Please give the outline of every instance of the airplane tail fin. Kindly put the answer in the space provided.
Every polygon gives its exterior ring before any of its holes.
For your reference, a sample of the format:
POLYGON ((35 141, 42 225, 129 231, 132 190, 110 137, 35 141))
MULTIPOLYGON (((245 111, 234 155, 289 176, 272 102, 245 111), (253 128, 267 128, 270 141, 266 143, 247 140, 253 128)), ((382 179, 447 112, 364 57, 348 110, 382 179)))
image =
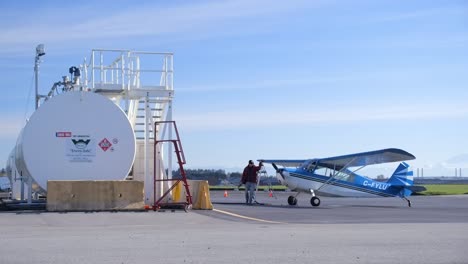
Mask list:
POLYGON ((389 180, 386 182, 395 186, 412 186, 414 181, 413 180, 413 171, 409 170, 409 166, 407 163, 403 162, 399 164, 399 165, 393 174, 389 179, 389 180))
POLYGON ((413 186, 414 182, 413 175, 413 171, 409 169, 409 165, 402 161, 393 174, 389 179, 387 182, 393 186, 399 187, 403 187, 402 188, 400 195, 401 197, 405 197, 409 196, 414 192, 420 192, 426 190, 426 188, 422 186, 413 186))

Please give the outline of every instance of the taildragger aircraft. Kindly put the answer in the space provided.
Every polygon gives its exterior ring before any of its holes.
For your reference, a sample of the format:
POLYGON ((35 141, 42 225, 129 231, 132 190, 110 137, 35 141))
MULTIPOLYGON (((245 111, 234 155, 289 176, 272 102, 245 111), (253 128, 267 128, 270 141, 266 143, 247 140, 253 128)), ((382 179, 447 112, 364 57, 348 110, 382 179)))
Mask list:
POLYGON ((275 160, 271 159, 259 159, 258 161, 272 164, 277 173, 277 177, 280 182, 291 190, 298 192, 295 196, 288 196, 288 205, 296 205, 298 193, 308 193, 312 195, 310 202, 312 206, 320 206, 320 200, 316 195, 330 196, 353 197, 399 197, 407 201, 409 207, 411 207, 411 201, 407 198, 414 192, 424 191, 425 187, 413 185, 413 172, 409 169, 409 165, 402 161, 412 160, 416 157, 401 149, 390 148, 386 149, 340 156, 318 159, 290 160, 279 159, 275 160), (357 171, 369 165, 386 163, 401 162, 391 177, 385 182, 378 181, 356 174, 357 171))

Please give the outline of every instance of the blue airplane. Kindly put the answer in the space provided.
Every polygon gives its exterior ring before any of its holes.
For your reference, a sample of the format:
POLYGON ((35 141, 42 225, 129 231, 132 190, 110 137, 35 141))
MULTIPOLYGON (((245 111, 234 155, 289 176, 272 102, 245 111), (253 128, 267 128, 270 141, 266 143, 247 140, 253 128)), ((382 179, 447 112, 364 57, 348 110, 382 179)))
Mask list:
POLYGON ((416 157, 401 149, 390 148, 380 150, 319 159, 289 160, 258 159, 264 163, 270 163, 275 169, 277 173, 277 177, 280 182, 291 190, 298 193, 294 196, 288 196, 288 205, 297 205, 297 196, 301 193, 308 193, 312 195, 310 202, 312 206, 320 206, 320 200, 316 195, 329 196, 352 197, 399 197, 407 201, 409 207, 411 207, 411 201, 407 198, 414 192, 420 192, 426 190, 423 186, 413 186, 413 172, 409 169, 409 165, 402 161, 412 160, 416 157), (356 174, 357 171, 369 165, 386 163, 401 162, 391 177, 385 182, 376 181, 366 177, 356 174))

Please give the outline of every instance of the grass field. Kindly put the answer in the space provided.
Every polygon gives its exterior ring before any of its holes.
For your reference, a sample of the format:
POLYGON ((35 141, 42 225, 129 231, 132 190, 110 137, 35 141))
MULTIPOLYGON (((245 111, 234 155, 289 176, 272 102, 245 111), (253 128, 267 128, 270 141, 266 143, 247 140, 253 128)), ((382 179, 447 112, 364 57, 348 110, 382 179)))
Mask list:
MULTIPOLYGON (((419 194, 422 195, 451 195, 464 194, 468 194, 468 185, 464 184, 436 184, 432 185, 423 185, 427 190, 419 194)), ((232 190, 237 189, 237 186, 210 186, 210 190, 218 190, 222 191, 225 190, 232 190)), ((286 190, 286 186, 272 186, 273 191, 282 191, 286 190)), ((268 190, 269 186, 259 186, 258 190, 268 190)), ((243 186, 238 190, 244 190, 243 186)))
POLYGON ((428 189, 420 194, 427 195, 451 195, 464 194, 468 194, 468 185, 464 184, 436 184, 432 185, 423 185, 428 189))

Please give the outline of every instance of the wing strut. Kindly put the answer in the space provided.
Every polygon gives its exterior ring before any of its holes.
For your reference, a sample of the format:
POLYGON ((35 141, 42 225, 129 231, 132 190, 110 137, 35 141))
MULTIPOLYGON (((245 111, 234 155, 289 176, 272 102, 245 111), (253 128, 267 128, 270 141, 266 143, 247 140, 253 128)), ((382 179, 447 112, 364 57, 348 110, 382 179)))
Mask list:
POLYGON ((356 158, 352 158, 346 165, 337 172, 335 169, 335 174, 333 175, 318 188, 317 189, 316 191, 318 191, 324 187, 326 185, 327 185, 333 181, 339 173, 348 168, 350 164, 352 164, 356 158))
POLYGON ((353 174, 365 167, 367 166, 365 165, 362 166, 357 169, 351 172, 353 173, 353 174))

